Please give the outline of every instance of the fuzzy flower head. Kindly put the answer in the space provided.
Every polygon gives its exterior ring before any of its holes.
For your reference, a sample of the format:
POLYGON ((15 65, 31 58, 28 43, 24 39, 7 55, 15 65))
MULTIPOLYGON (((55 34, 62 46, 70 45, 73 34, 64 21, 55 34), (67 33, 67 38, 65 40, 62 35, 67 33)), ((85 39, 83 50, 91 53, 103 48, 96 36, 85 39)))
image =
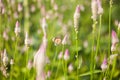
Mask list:
POLYGON ((93 21, 96 21, 98 14, 98 4, 97 0, 92 0, 91 5, 92 13, 92 17, 93 21))
POLYGON ((102 62, 101 67, 102 71, 105 71, 108 67, 107 63, 107 59, 105 58, 104 58, 103 63, 102 62))
POLYGON ((69 60, 70 56, 69 54, 69 50, 67 49, 65 50, 64 59, 65 61, 69 60))
POLYGON ((77 5, 74 15, 74 25, 75 31, 77 31, 79 26, 80 13, 80 5, 77 5))
POLYGON ((115 31, 113 29, 112 32, 112 44, 115 44, 119 42, 119 40, 115 31))

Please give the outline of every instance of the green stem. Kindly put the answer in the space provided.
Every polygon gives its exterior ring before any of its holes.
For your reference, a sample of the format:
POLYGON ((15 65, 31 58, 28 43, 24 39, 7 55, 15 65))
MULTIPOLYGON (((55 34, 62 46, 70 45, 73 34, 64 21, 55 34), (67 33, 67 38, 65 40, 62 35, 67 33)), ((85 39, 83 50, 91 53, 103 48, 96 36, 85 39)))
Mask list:
POLYGON ((52 64, 51 72, 53 72, 54 67, 55 65, 55 61, 57 57, 57 47, 56 45, 56 50, 55 55, 53 59, 52 64))
MULTIPOLYGON (((99 46, 100 42, 100 33, 102 20, 102 15, 100 15, 99 18, 99 30, 97 40, 97 46, 95 56, 96 59, 99 49, 100 45, 99 46)), ((94 70, 96 67, 96 63, 95 65, 96 61, 94 64, 94 70)))
POLYGON ((65 80, 67 80, 67 61, 65 61, 65 80))
POLYGON ((91 60, 90 70, 91 74, 90 80, 94 80, 93 79, 94 66, 95 56, 94 51, 94 47, 95 35, 94 36, 96 29, 95 31, 96 27, 97 21, 94 21, 93 28, 92 36, 93 40, 92 39, 93 43, 92 41, 92 47, 91 60))
POLYGON ((115 69, 116 63, 116 57, 113 62, 113 65, 111 73, 110 80, 112 80, 112 77, 115 69))
POLYGON ((59 68, 60 64, 60 59, 57 66, 57 67, 55 79, 56 79, 59 68))
MULTIPOLYGON (((16 64, 16 62, 17 62, 15 58, 16 58, 17 49, 18 43, 18 36, 16 36, 15 47, 15 53, 14 51, 13 56, 14 64, 16 64)), ((10 80, 12 80, 12 75, 14 67, 13 69, 13 67, 15 66, 11 65, 10 76, 10 80)))
MULTIPOLYGON (((63 70, 63 73, 65 69, 64 64, 64 57, 62 56, 62 60, 63 70)), ((64 48, 65 46, 63 44, 62 49, 62 54, 64 53, 64 48)))
POLYGON ((112 5, 112 0, 110 0, 110 4, 109 13, 109 44, 108 48, 109 46, 108 53, 109 53, 108 56, 110 56, 110 51, 111 43, 110 45, 111 41, 111 17, 112 5))
POLYGON ((76 32, 76 48, 77 60, 77 80, 79 80, 79 71, 78 64, 79 66, 79 61, 78 48, 78 32, 76 32))

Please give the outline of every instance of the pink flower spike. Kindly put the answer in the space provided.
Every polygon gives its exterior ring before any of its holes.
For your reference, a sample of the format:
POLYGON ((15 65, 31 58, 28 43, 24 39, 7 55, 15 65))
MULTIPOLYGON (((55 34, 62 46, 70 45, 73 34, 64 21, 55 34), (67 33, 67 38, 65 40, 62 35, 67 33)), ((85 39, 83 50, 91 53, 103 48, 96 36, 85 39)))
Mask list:
POLYGON ((67 49, 65 50, 64 59, 65 61, 69 60, 70 56, 69 55, 69 50, 67 49))
POLYGON ((113 29, 112 32, 112 44, 115 44, 119 42, 119 40, 115 31, 113 29))

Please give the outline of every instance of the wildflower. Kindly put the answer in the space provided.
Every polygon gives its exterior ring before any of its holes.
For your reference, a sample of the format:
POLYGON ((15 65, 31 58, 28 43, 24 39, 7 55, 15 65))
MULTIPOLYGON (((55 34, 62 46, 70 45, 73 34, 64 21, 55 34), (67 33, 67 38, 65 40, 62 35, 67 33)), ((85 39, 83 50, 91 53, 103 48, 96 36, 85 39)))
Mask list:
POLYGON ((17 37, 20 32, 20 26, 18 20, 15 25, 15 30, 14 31, 16 35, 17 37))
POLYGON ((67 44, 68 35, 65 35, 62 41, 63 46, 64 45, 67 44))
POLYGON ((51 71, 48 71, 46 77, 46 78, 50 78, 51 74, 51 71))
POLYGON ((98 13, 98 5, 97 0, 92 0, 91 4, 92 12, 92 17, 93 21, 96 21, 98 13))
POLYGON ((35 12, 36 8, 32 3, 30 10, 31 8, 31 12, 35 12))
POLYGON ((74 26, 76 33, 78 30, 79 25, 80 13, 80 5, 77 5, 74 15, 74 26))
POLYGON ((88 47, 88 41, 86 39, 83 43, 83 47, 86 48, 88 47))
POLYGON ((71 64, 69 64, 68 69, 69 72, 72 72, 73 70, 73 65, 71 64))
POLYGON ((69 60, 70 56, 69 55, 69 50, 67 49, 65 50, 64 59, 65 61, 69 60))
POLYGON ((10 65, 13 65, 14 64, 14 60, 12 58, 10 61, 10 65))
POLYGON ((30 60, 29 59, 27 66, 28 69, 31 69, 33 66, 33 62, 30 60))
POLYGON ((105 57, 101 66, 102 71, 105 71, 108 67, 107 63, 107 59, 105 57))
POLYGON ((35 55, 34 58, 34 66, 36 70, 37 74, 37 76, 38 80, 42 78, 43 76, 42 75, 44 68, 45 64, 46 60, 45 62, 46 58, 45 53, 46 53, 47 41, 46 36, 44 36, 42 42, 42 43, 39 49, 35 55))
POLYGON ((23 9, 22 3, 21 5, 19 2, 18 7, 18 12, 21 12, 23 9))
POLYGON ((3 38, 7 41, 9 39, 8 35, 8 31, 6 29, 3 33, 3 38))
POLYGON ((114 26, 118 26, 119 22, 118 20, 115 20, 114 24, 116 25, 114 26))
POLYGON ((119 55, 117 54, 112 54, 111 56, 110 54, 109 60, 110 64, 112 64, 114 59, 119 55))
POLYGON ((3 6, 1 11, 3 15, 4 13, 5 15, 5 7, 3 6))
POLYGON ((28 37, 28 32, 26 32, 25 35, 25 45, 28 46, 30 45, 30 41, 28 37))
POLYGON ((8 62, 8 57, 6 51, 6 49, 4 49, 4 51, 2 59, 4 66, 7 66, 8 62))
POLYGON ((55 45, 55 46, 61 44, 61 39, 58 37, 52 39, 55 45))
POLYGON ((62 59, 63 53, 62 51, 61 51, 58 56, 58 59, 62 59))
POLYGON ((117 51, 116 50, 116 45, 114 44, 112 44, 111 48, 111 52, 117 51))
POLYGON ((112 44, 115 44, 115 46, 117 42, 118 44, 119 40, 115 31, 113 29, 112 31, 112 44))
POLYGON ((101 3, 101 1, 99 0, 97 0, 98 6, 98 13, 99 15, 103 14, 103 9, 101 3))
POLYGON ((118 24, 118 30, 120 30, 120 21, 118 24))

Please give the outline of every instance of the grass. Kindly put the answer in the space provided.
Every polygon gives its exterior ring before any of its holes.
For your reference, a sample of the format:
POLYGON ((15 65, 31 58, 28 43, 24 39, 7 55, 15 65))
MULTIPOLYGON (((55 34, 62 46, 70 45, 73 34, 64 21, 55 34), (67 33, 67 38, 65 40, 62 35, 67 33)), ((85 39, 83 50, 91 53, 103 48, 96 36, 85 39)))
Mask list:
MULTIPOLYGON (((115 11, 119 9, 119 7, 115 5, 118 0, 113 0, 107 1, 101 0, 102 6, 104 10, 104 13, 100 15, 97 15, 97 19, 92 21, 91 16, 93 15, 91 10, 91 1, 81 0, 82 1, 70 0, 28 0, 17 0, 9 1, 11 0, 4 1, 6 0, 1 0, 0 5, 0 61, 0 80, 35 80, 38 74, 36 72, 41 72, 39 77, 44 78, 47 80, 94 80, 99 79, 97 80, 102 80, 106 77, 106 80, 120 80, 120 65, 119 61, 120 56, 119 55, 120 51, 118 49, 114 52, 111 51, 112 38, 111 35, 112 30, 116 31, 119 38, 119 33, 118 26, 114 25, 114 20, 120 20, 118 15, 114 15, 113 13, 119 13, 120 11, 115 11), (47 56, 43 64, 41 58, 40 62, 35 63, 42 65, 39 68, 34 65, 34 56, 39 48, 44 42, 44 48, 46 43, 47 47, 42 49, 39 54, 44 54, 47 56), (75 27, 73 18, 77 5, 81 5, 80 10, 84 10, 80 12, 80 20, 77 25, 79 25, 77 29, 74 29, 75 27), (101 65, 105 56, 107 58, 107 62, 108 68, 102 72, 101 65), (20 24, 20 28, 21 30, 17 37, 14 31, 16 22, 17 20, 20 24), (30 41, 29 48, 26 50, 24 42, 25 40, 25 35, 26 31, 29 35, 28 40, 30 41), (109 57, 113 54, 118 54, 118 56, 113 60, 113 64, 110 64, 109 57), (69 60, 64 60, 64 53, 67 48, 69 52, 69 60), (67 44, 64 45, 61 43, 63 39, 66 34, 70 36, 66 40, 67 44), (3 56, 4 52, 4 49, 6 49, 8 60, 3 60, 7 56, 3 56), (53 42, 53 38, 57 39, 58 38, 59 45, 55 45, 55 39, 53 42), (61 59, 58 59, 59 52, 63 53, 61 59), (14 60, 14 64, 12 66, 10 63, 11 58, 14 60), (69 64, 72 64, 71 72, 68 68, 69 64), (31 65, 29 65, 30 69, 29 70, 27 66, 29 61, 31 61, 31 65), (8 66, 3 66, 4 62, 6 62, 8 66), (46 22, 42 21, 43 18, 45 18, 46 22), (43 38, 43 37, 47 37, 47 41, 43 38), (41 67, 45 67, 42 69, 41 71, 41 67), (8 74, 8 76, 4 76, 8 74)), ((116 48, 119 49, 119 43, 116 43, 116 48)))

